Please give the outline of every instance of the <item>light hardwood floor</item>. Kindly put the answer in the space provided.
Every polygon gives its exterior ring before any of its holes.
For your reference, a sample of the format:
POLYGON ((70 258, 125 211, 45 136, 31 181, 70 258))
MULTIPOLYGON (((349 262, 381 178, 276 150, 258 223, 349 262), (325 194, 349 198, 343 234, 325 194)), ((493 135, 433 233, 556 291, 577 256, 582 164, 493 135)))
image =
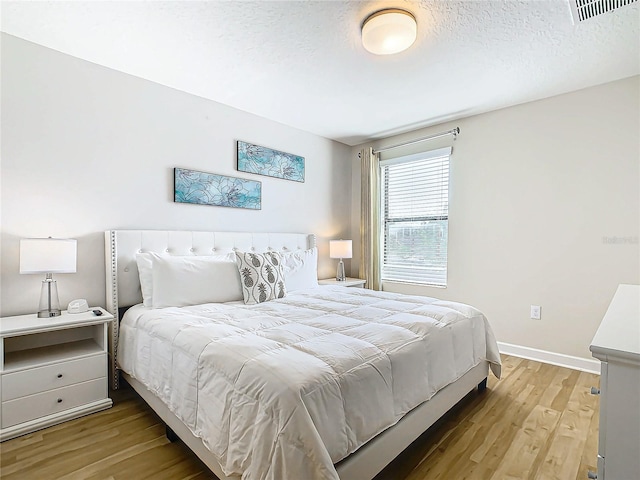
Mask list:
MULTIPOLYGON (((446 417, 422 436, 377 476, 376 480, 548 479, 569 480, 587 478, 587 470, 596 470, 598 414, 598 397, 589 394, 590 387, 599 385, 599 376, 503 355, 503 375, 501 381, 490 376, 487 390, 483 394, 471 393, 446 417)), ((0 476, 3 480, 85 479, 136 480, 148 478, 161 479, 216 479, 181 442, 171 443, 166 440, 164 425, 131 389, 112 392, 115 404, 111 409, 1 443, 0 476)))

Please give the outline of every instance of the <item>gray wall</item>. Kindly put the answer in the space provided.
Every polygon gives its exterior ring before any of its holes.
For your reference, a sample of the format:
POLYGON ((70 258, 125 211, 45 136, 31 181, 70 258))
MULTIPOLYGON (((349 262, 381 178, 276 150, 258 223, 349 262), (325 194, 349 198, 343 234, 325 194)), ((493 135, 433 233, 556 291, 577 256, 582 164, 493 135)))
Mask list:
POLYGON ((179 91, 109 69, 3 34, 2 38, 1 259, 1 312, 3 316, 34 312, 38 305, 41 275, 19 275, 19 238, 48 236, 78 238, 78 273, 56 276, 63 307, 73 298, 87 298, 92 305, 104 305, 104 229, 185 229, 198 230, 312 232, 318 236, 321 278, 335 276, 335 261, 328 259, 328 238, 347 238, 350 230, 350 194, 351 178, 350 149, 342 144, 179 91), (262 181, 263 202, 261 211, 173 203, 173 167, 182 167, 262 181), (306 182, 301 183, 237 172, 235 168, 236 140, 244 140, 306 157, 306 182))
MULTIPOLYGON (((385 282, 384 289, 456 300, 475 305, 487 315, 500 342, 590 359, 589 344, 619 283, 640 284, 640 141, 640 76, 626 79, 449 123, 376 142, 375 146, 390 145, 460 126, 461 134, 455 142, 442 140, 421 144, 420 148, 436 148, 445 144, 453 145, 450 176, 450 208, 448 285, 445 289, 385 282), (542 305, 542 320, 529 318, 531 304, 542 305)), ((352 224, 353 238, 359 232, 360 172, 356 156, 361 146, 353 148, 352 224)))

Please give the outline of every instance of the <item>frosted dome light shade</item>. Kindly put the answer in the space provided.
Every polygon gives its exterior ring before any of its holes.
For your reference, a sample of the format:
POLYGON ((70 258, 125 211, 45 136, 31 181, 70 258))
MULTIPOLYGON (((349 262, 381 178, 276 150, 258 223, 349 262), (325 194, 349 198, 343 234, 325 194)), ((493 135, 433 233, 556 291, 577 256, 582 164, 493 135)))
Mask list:
POLYGON ((405 50, 411 46, 415 41, 417 36, 417 26, 415 18, 410 13, 403 10, 395 9, 387 9, 375 13, 366 19, 362 28, 362 42, 366 50, 374 54, 379 55, 395 54, 405 50))

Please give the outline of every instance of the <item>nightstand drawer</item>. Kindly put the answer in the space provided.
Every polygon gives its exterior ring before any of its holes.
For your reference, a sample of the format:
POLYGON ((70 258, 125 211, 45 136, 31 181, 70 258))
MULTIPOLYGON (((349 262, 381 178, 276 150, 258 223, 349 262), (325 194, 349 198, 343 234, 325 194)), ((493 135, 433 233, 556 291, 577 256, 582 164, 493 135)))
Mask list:
POLYGON ((2 398, 3 402, 74 384, 104 377, 107 370, 107 358, 105 353, 95 356, 69 361, 2 375, 2 398))
POLYGON ((107 390, 107 377, 89 381, 12 400, 2 403, 2 429, 15 425, 59 412, 106 398, 107 390))

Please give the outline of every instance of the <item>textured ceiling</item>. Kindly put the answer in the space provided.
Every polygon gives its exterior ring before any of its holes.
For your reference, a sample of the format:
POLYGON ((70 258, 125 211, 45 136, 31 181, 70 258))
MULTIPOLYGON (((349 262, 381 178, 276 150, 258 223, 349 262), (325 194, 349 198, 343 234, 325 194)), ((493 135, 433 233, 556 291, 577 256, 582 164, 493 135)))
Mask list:
POLYGON ((451 120, 623 78, 640 73, 639 2, 573 26, 568 0, 418 0, 367 1, 248 1, 96 2, 88 1, 24 2, 1 1, 1 31, 54 49, 105 66, 213 100, 350 145, 451 120), (418 39, 410 50, 394 56, 375 56, 365 51, 360 42, 360 25, 367 15, 386 6, 409 9, 418 20, 418 39))

